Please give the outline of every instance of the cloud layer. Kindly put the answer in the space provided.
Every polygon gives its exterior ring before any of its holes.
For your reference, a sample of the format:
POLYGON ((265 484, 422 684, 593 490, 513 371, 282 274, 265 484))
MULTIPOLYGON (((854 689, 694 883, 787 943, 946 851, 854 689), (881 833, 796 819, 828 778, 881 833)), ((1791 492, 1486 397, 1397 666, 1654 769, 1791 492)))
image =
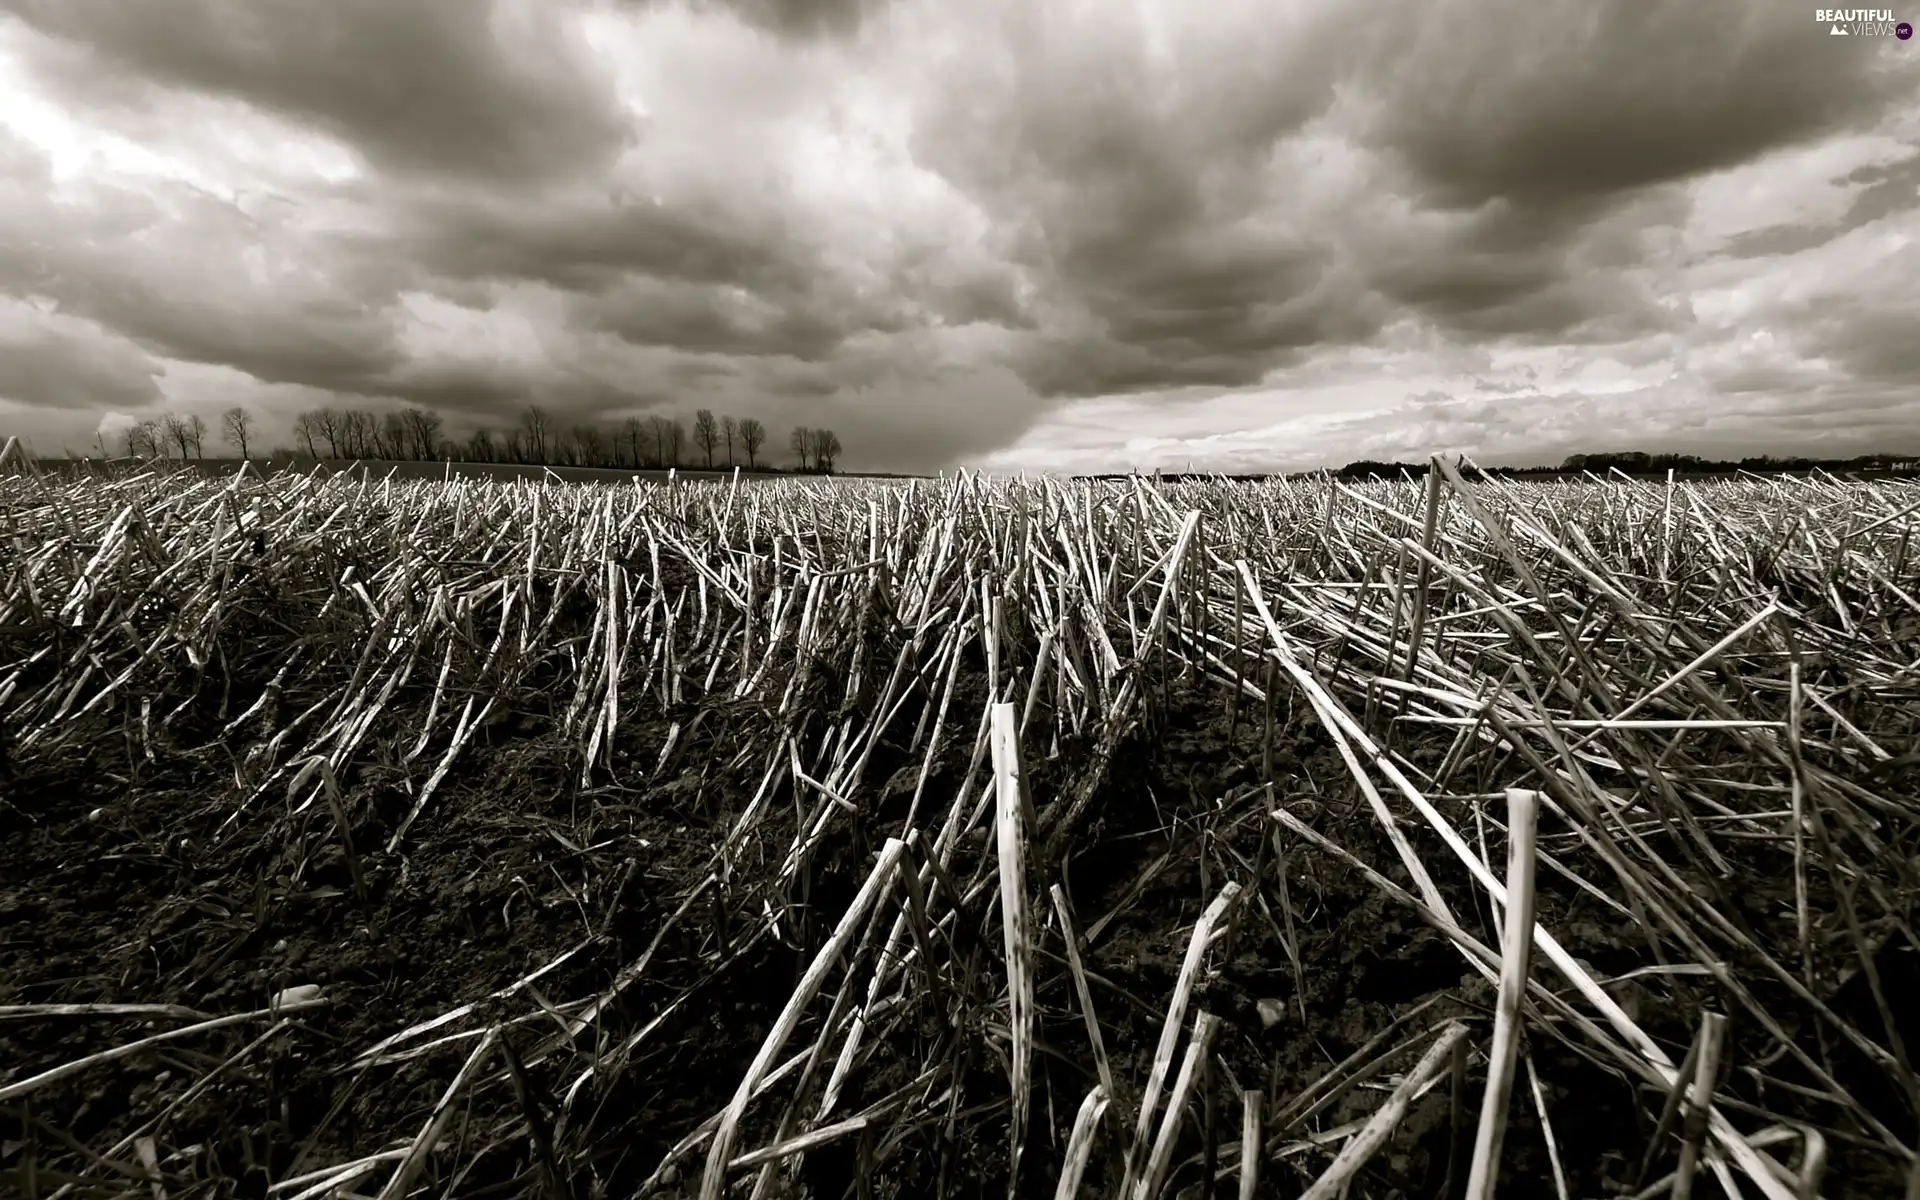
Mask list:
POLYGON ((249 404, 274 439, 313 405, 434 405, 454 430, 503 425, 534 403, 566 423, 711 408, 767 422, 834 427, 852 469, 1205 467, 1266 469, 1455 449, 1506 462, 1606 449, 1860 453, 1920 427, 1920 50, 1891 39, 1831 39, 1804 13, 1737 0, 1190 4, 991 0, 958 8, 925 0, 149 0, 0 0, 0 222, 17 234, 0 239, 0 426, 53 453, 141 415, 249 404))

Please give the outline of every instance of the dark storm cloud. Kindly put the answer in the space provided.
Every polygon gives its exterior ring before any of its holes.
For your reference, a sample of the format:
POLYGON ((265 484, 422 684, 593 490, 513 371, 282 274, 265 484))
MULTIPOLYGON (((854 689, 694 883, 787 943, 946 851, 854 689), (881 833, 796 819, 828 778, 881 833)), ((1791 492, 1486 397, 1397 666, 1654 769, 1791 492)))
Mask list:
POLYGON ((1075 298, 1092 331, 1076 336, 1041 336, 1020 360, 1024 377, 1043 395, 1083 395, 1189 386, 1235 386, 1256 381, 1269 370, 1295 360, 1300 351, 1324 341, 1360 339, 1372 334, 1378 319, 1353 293, 1329 257, 1315 249, 1235 237, 1230 232, 1137 246, 1132 254, 1115 245, 1106 254, 1088 250, 1076 273, 1067 273, 1079 289, 1075 298))
POLYGON ((810 276, 801 235, 779 211, 736 203, 723 194, 701 193, 660 202, 616 188, 528 198, 504 197, 476 191, 436 192, 399 202, 392 236, 398 250, 425 269, 449 279, 535 281, 570 290, 597 291, 632 275, 679 281, 805 288, 810 276))
POLYGON ((1601 210, 1592 202, 1552 212, 1518 205, 1503 196, 1486 200, 1472 211, 1418 214, 1401 227, 1386 230, 1366 248, 1364 270, 1369 284, 1384 296, 1450 330, 1487 335, 1555 331, 1594 312, 1575 296, 1576 246, 1585 244, 1584 228, 1601 210))
MULTIPOLYGON (((1683 329, 1695 319, 1688 304, 1661 296, 1677 292, 1672 232, 1687 223, 1690 204, 1674 184, 1871 119, 1913 88, 1913 75, 1876 66, 1866 54, 1810 43, 1800 11, 1732 2, 1685 5, 1613 3, 1439 4, 1407 6, 1372 31, 1361 70, 1372 82, 1347 94, 1361 139, 1386 153, 1423 220, 1387 230, 1363 249, 1368 280, 1385 295, 1460 338, 1574 345, 1618 343, 1683 329)), ((1856 200, 1847 229, 1897 206, 1898 181, 1874 177, 1856 200)), ((1790 252, 1818 246, 1841 230, 1763 232, 1745 251, 1790 252)))
POLYGON ((1567 278, 1565 249, 1553 245, 1527 251, 1489 251, 1435 237, 1423 248, 1380 258, 1372 270, 1371 281, 1389 298, 1451 324, 1471 324, 1473 319, 1487 313, 1510 310, 1567 278))
POLYGON ((604 295, 581 301, 574 308, 584 325, 615 334, 627 343, 702 353, 787 356, 813 361, 828 357, 853 332, 845 322, 833 319, 825 305, 808 305, 795 298, 781 305, 744 291, 709 287, 696 288, 631 278, 604 295))
POLYGON ((26 306, 11 306, 0 313, 0 396, 28 406, 52 409, 105 409, 138 408, 161 398, 155 380, 162 368, 133 345, 26 306))
POLYGON ((1429 250, 1381 260, 1370 279, 1384 293, 1450 333, 1476 339, 1508 338, 1528 342, 1617 343, 1675 327, 1683 314, 1660 305, 1654 296, 1616 272, 1584 269, 1566 245, 1502 252, 1473 251, 1441 240, 1429 250))
POLYGON ((222 302, 201 294, 173 292, 154 282, 121 280, 115 288, 63 288, 74 309, 169 358, 233 367, 267 383, 287 383, 319 388, 353 390, 401 365, 404 358, 394 341, 391 319, 350 300, 316 299, 310 302, 260 307, 222 302))
MULTIPOLYGON (((239 248, 271 246, 274 238, 234 205, 182 187, 156 187, 150 196, 110 188, 95 193, 87 206, 50 206, 45 196, 9 199, 0 212, 25 227, 48 231, 31 244, 0 251, 0 269, 12 289, 50 297, 63 312, 87 319, 165 357, 232 367, 265 382, 351 390, 404 362, 386 295, 366 293, 333 279, 302 272, 256 278, 239 248)), ((335 243, 337 273, 355 283, 368 283, 379 271, 355 272, 343 245, 335 243)))
MULTIPOLYGON (((1646 264, 1657 251, 1608 219, 1625 206, 1646 226, 1683 222, 1684 202, 1649 203, 1650 190, 1820 135, 1885 107, 1905 80, 1809 41, 1804 14, 1728 0, 1686 5, 1530 1, 1526 3, 1398 3, 1345 22, 1331 9, 1290 24, 1277 12, 1267 23, 1284 36, 1245 27, 1231 43, 1166 29, 1156 56, 1119 16, 1105 26, 1066 27, 1024 7, 1004 21, 1010 61, 978 64, 984 86, 935 105, 916 142, 917 155, 994 216, 1012 257, 1031 268, 1052 327, 1014 361, 1042 394, 1075 396, 1200 384, 1251 384, 1311 346, 1366 341, 1404 309, 1462 337, 1615 341, 1670 328, 1680 314, 1615 276, 1646 264), (1385 155, 1376 186, 1405 200, 1401 215, 1348 222, 1302 213, 1294 199, 1311 178, 1287 177, 1289 140, 1315 133, 1317 121, 1347 131, 1358 147, 1385 155)), ((1895 188, 1881 187, 1866 204, 1891 202, 1895 188)))
POLYGON ((1895 311, 1860 309, 1847 314, 1842 318, 1818 322, 1808 339, 1824 353, 1844 366, 1856 377, 1909 385, 1920 384, 1920 338, 1915 331, 1920 328, 1920 305, 1909 304, 1895 311))
POLYGON ((449 363, 409 365, 369 383, 363 394, 369 399, 396 401, 433 409, 454 417, 462 430, 479 427, 508 428, 518 423, 530 407, 537 407, 560 426, 605 421, 614 411, 654 407, 666 398, 662 393, 634 385, 619 386, 579 370, 540 370, 490 364, 449 363))
POLYGON ((1074 28, 1023 6, 1006 13, 1000 33, 1011 64, 982 60, 983 88, 940 97, 916 131, 916 155, 994 217, 1010 254, 1037 280, 1036 306, 1062 328, 1042 333, 1016 361, 1022 376, 1042 395, 1080 396, 1185 384, 1235 385, 1255 381, 1298 348, 1332 336, 1366 336, 1375 326, 1329 251, 1293 230, 1259 220, 1269 200, 1260 175, 1268 150, 1331 103, 1333 75, 1329 24, 1272 19, 1244 31, 1168 30, 1167 60, 1157 59, 1124 15, 1074 28))
POLYGON ((1262 235, 1235 237, 1231 231, 1204 236, 1187 230, 1181 235, 1142 245, 1095 243, 1076 247, 1083 260, 1068 267, 1083 283, 1082 297, 1090 313, 1103 322, 1109 336, 1123 343, 1175 354, 1211 350, 1240 354, 1312 344, 1329 334, 1322 305, 1308 302, 1323 289, 1335 267, 1324 249, 1262 235))
POLYGON ((1813 40, 1805 8, 1731 0, 1654 4, 1633 0, 1513 0, 1496 4, 1425 0, 1401 5, 1374 32, 1368 65, 1374 114, 1372 136, 1404 157, 1437 203, 1471 206, 1501 195, 1525 203, 1580 203, 1746 161, 1765 151, 1818 136, 1880 109, 1903 80, 1868 65, 1854 48, 1813 40))
POLYGON ((234 98, 329 132, 354 146, 384 171, 440 173, 489 180, 531 180, 590 167, 617 151, 628 136, 610 88, 588 54, 567 40, 549 11, 530 5, 499 5, 478 0, 107 0, 4 0, 4 7, 47 35, 89 48, 96 60, 68 64, 86 74, 62 81, 73 93, 126 97, 125 77, 234 98))
POLYGON ((1255 357, 1222 355, 1165 357, 1149 349, 1092 335, 1083 339, 1043 338, 1028 346, 1015 360, 1022 378, 1042 397, 1075 397, 1132 393, 1180 387, 1229 387, 1249 382, 1273 367, 1294 360, 1281 354, 1269 353, 1255 357))
POLYGON ((802 373, 782 372, 763 381, 763 386, 773 394, 791 397, 802 398, 831 396, 840 389, 839 381, 818 373, 802 373))
MULTIPOLYGON (((1669 185, 1831 132, 1886 108, 1913 84, 1912 75, 1876 68, 1860 54, 1810 42, 1801 11, 1729 1, 1651 6, 1619 0, 1483 4, 1444 2, 1401 7, 1372 30, 1362 68, 1371 85, 1349 93, 1362 136, 1404 171, 1410 197, 1450 224, 1392 230, 1365 249, 1368 278, 1382 293, 1460 336, 1579 343, 1620 341, 1676 328, 1691 317, 1684 305, 1665 304, 1625 273, 1645 265, 1675 266, 1669 249, 1644 235, 1685 223, 1687 205, 1669 185)), ((1766 231, 1764 252, 1793 252, 1834 235, 1766 231)), ((1856 203, 1855 223, 1893 202, 1894 188, 1883 187, 1856 203)))
POLYGON ((856 31, 867 17, 883 9, 890 0, 693 0, 693 6, 698 9, 729 11, 752 26, 787 37, 802 38, 850 34, 856 31))

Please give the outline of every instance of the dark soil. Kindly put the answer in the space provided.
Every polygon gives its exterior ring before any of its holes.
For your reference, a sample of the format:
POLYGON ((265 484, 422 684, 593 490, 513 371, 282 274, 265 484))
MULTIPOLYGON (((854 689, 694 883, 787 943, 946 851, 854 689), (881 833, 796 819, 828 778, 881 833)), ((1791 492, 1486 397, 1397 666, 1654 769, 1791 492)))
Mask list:
MULTIPOLYGON (((174 1194, 264 1196, 269 1182, 383 1149, 415 1134, 473 1042, 359 1073, 342 1069, 379 1039, 511 984, 584 942, 587 946, 537 985, 553 1001, 591 995, 642 954, 706 871, 713 844, 744 806, 755 780, 731 766, 730 711, 656 708, 628 722, 614 776, 584 790, 546 712, 508 714, 475 746, 392 857, 382 850, 406 809, 401 728, 343 785, 365 900, 324 802, 292 816, 284 796, 263 796, 235 817, 234 765, 220 749, 159 749, 151 762, 103 723, 83 754, 15 762, 0 819, 0 1004, 171 1003, 216 1015, 261 1008, 279 988, 320 983, 333 1003, 305 1014, 172 1117, 161 1139, 174 1194), (702 720, 657 780, 648 781, 670 721, 686 722, 702 720)), ((1134 1090, 1144 1078, 1194 921, 1229 878, 1251 889, 1228 954, 1193 1002, 1225 1020, 1210 1084, 1213 1135, 1224 1145, 1238 1139, 1240 1089, 1266 1088, 1270 1112, 1415 1007, 1430 1004, 1399 1038, 1459 1016, 1485 1045, 1491 993, 1447 942, 1333 858, 1274 836, 1255 784, 1394 879, 1402 878, 1386 840, 1318 726, 1281 708, 1270 748, 1256 707, 1230 725, 1217 691, 1177 687, 1120 751, 1063 872, 1083 933, 1104 921, 1085 954, 1115 1071, 1134 1090), (1281 940, 1288 920, 1297 930, 1298 974, 1281 940), (1268 1027, 1259 1002, 1277 1000, 1283 1017, 1268 1027)), ((792 940, 738 945, 761 920, 723 887, 666 935, 648 971, 605 1016, 604 1050, 680 1002, 631 1060, 577 1098, 564 1121, 564 1189, 572 1196, 631 1196, 673 1143, 726 1104, 806 962, 851 898, 880 839, 899 829, 918 762, 885 744, 870 765, 869 816, 820 853, 792 940)), ((263 1030, 262 1021, 196 1036, 86 1071, 5 1107, 1 1192, 26 1186, 29 1162, 72 1161, 65 1138, 104 1152, 263 1030)), ((1529 1046, 1573 1195, 1619 1194, 1631 1186, 1661 1101, 1557 1041, 1537 1036, 1529 1046)), ((849 1141, 808 1156, 808 1195, 1005 1195, 1006 1147, 969 1132, 1003 1125, 961 1122, 957 1145, 926 1124, 893 1141, 849 1141)), ((1051 1195, 1073 1112, 1096 1078, 1056 930, 1044 938, 1034 1118, 1019 1194, 1051 1195)), ((532 1142, 478 1143, 521 1113, 498 1087, 467 1111, 429 1167, 443 1194, 475 1195, 538 1194, 532 1142)), ((178 1018, 92 1016, 0 1021, 0 1086, 182 1023, 178 1018)), ((1355 1185, 1355 1196, 1441 1197, 1456 1149, 1444 1086, 1419 1103, 1355 1185)), ((908 1081, 927 1055, 955 1054, 965 1065, 961 1107, 1005 1100, 1005 1069, 983 1032, 931 1024, 894 1050, 894 1067, 853 1083, 843 1114, 908 1081)), ((1541 916, 1603 973, 1651 963, 1647 939, 1550 872, 1541 873, 1541 916)), ((1524 1073, 1516 1087, 1502 1176, 1508 1195, 1553 1194, 1546 1144, 1524 1073)), ((1702 1007, 1719 1006, 1708 981, 1682 977, 1641 989, 1642 1022, 1679 1059, 1702 1007)), ((1035 801, 1043 808, 1066 788, 1088 747, 1063 745, 1059 758, 1029 751, 1035 801)), ((550 1120, 578 1068, 556 1059, 528 1070, 535 1112, 550 1120)), ((1317 1150, 1268 1165, 1263 1195, 1294 1195, 1329 1162, 1317 1150)), ((1286 1140, 1368 1115, 1385 1096, 1377 1082, 1347 1094, 1286 1140)), ((1486 910, 1451 871, 1435 870, 1458 917, 1484 941, 1496 942, 1486 910)), ((1198 1196, 1204 1123, 1188 1132, 1167 1195, 1198 1196)), ((926 795, 950 798, 966 766, 962 750, 946 751, 926 795)), ((973 916, 982 972, 1000 934, 984 909, 973 916)), ((1096 1155, 1086 1194, 1111 1192, 1117 1164, 1096 1155)), ((547 1030, 523 1023, 506 1035, 524 1055, 547 1030)), ((1407 828, 1428 863, 1449 862, 1437 839, 1407 828)), ((1837 1173, 1828 1195, 1872 1195, 1863 1161, 1857 1189, 1837 1173)), ((983 685, 953 708, 969 730, 983 685)), ((784 785, 769 812, 793 809, 784 785)))

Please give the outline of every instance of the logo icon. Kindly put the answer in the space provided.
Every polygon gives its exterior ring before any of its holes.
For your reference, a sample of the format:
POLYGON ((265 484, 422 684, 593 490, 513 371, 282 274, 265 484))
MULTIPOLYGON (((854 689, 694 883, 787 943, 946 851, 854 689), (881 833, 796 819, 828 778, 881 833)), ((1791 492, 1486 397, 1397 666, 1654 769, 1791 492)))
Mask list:
POLYGON ((1814 14, 1817 23, 1829 26, 1829 36, 1863 36, 1878 37, 1893 36, 1901 40, 1910 40, 1912 36, 1912 24, 1908 21, 1896 22, 1894 9, 1839 9, 1817 8, 1814 14))

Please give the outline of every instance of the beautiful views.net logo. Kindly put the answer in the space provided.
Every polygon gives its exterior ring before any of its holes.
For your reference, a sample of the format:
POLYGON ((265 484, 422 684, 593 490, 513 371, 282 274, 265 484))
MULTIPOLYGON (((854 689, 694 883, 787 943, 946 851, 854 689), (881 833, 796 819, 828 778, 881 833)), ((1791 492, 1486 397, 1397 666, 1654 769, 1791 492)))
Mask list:
POLYGON ((1904 41, 1913 37, 1913 27, 1908 21, 1896 21, 1893 9, 1815 9, 1816 22, 1830 26, 1830 36, 1892 36, 1904 41))

